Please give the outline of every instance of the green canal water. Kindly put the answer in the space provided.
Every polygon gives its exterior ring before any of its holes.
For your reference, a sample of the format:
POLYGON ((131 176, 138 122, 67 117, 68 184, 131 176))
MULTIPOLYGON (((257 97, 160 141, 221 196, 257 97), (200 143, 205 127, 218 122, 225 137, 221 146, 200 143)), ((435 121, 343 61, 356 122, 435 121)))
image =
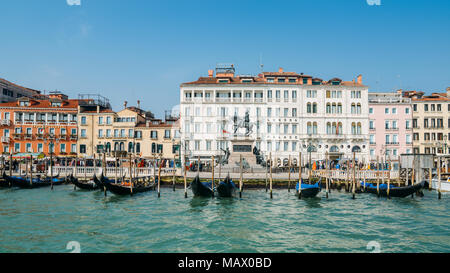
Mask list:
POLYGON ((47 188, 29 190, 9 189, 0 189, 0 252, 70 252, 66 245, 73 240, 79 243, 81 252, 267 252, 371 252, 372 248, 368 249, 369 242, 375 241, 381 252, 450 252, 450 209, 449 194, 438 200, 435 192, 424 191, 425 197, 420 197, 390 200, 366 194, 357 195, 357 200, 352 200, 350 194, 333 190, 328 201, 323 191, 319 194, 320 198, 309 200, 298 200, 293 193, 286 190, 275 190, 272 201, 264 190, 246 190, 242 199, 194 198, 189 190, 189 197, 185 199, 183 190, 179 189, 175 192, 168 188, 163 188, 159 200, 155 191, 131 196, 121 197, 110 194, 105 198, 102 192, 74 191, 72 185, 56 186, 54 192, 47 188))

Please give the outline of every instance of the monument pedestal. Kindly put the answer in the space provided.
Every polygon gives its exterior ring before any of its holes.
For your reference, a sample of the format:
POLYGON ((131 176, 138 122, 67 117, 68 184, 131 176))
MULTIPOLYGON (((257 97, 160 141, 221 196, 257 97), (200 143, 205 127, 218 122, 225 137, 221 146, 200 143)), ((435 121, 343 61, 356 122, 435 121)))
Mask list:
POLYGON ((232 166, 239 166, 240 158, 241 154, 244 162, 244 160, 251 166, 255 166, 256 164, 256 157, 253 153, 254 145, 254 140, 249 138, 243 137, 238 137, 231 139, 231 148, 230 155, 228 160, 228 164, 232 166))

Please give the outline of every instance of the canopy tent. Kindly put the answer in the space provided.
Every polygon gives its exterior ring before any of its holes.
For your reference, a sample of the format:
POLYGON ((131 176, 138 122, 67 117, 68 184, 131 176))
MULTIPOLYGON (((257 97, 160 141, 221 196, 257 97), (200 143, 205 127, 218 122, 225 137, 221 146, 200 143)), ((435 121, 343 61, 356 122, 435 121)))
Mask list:
POLYGON ((33 156, 33 158, 42 159, 46 156, 45 155, 44 153, 18 153, 14 155, 11 156, 14 158, 31 158, 29 157, 33 156))

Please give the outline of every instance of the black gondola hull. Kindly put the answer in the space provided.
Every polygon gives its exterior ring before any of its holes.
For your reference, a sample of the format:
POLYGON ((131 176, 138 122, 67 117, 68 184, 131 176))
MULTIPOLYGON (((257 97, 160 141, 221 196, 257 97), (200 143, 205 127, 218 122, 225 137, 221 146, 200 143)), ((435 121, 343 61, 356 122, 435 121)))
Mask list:
POLYGON ((78 178, 72 177, 70 178, 70 182, 80 189, 87 190, 97 190, 100 188, 95 183, 90 181, 88 182, 82 182, 77 179, 78 178))
POLYGON ((152 183, 148 185, 144 186, 142 185, 130 187, 131 186, 125 186, 118 183, 115 183, 114 181, 107 178, 102 175, 100 179, 101 183, 106 187, 106 189, 114 194, 119 195, 133 195, 139 193, 155 190, 156 186, 156 183, 152 183))
POLYGON ((30 183, 29 179, 23 178, 21 178, 11 177, 5 174, 3 174, 3 178, 14 187, 17 187, 25 189, 29 189, 52 186, 51 185, 53 184, 53 186, 60 185, 64 184, 65 181, 63 179, 56 181, 51 182, 50 180, 42 180, 38 179, 38 180, 32 183, 30 183))
POLYGON ((297 194, 298 197, 301 193, 301 198, 312 198, 316 197, 321 190, 321 188, 309 188, 305 189, 302 189, 300 194, 300 192, 295 193, 297 194))
MULTIPOLYGON (((389 192, 389 197, 395 197, 404 198, 413 194, 419 191, 425 187, 425 181, 421 181, 423 182, 410 186, 402 187, 391 188, 389 192)), ((367 193, 378 194, 377 188, 375 187, 366 187, 366 191, 367 193)), ((387 189, 380 189, 379 191, 379 195, 383 197, 387 197, 388 196, 387 191, 387 189)))
POLYGON ((236 187, 231 183, 231 179, 228 177, 222 182, 220 182, 217 188, 217 192, 219 197, 232 197, 234 196, 236 191, 236 187))
POLYGON ((194 196, 199 197, 212 197, 214 194, 213 190, 211 188, 207 187, 202 183, 201 184, 200 179, 197 175, 191 183, 190 186, 192 190, 194 196))

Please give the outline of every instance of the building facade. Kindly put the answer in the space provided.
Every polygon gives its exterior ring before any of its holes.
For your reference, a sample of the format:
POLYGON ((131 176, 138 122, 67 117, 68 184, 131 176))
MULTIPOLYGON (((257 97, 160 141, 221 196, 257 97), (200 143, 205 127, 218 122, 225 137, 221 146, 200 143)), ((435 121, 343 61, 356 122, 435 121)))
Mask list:
POLYGON ((405 96, 411 98, 413 118, 413 153, 438 154, 448 154, 448 142, 450 139, 450 88, 447 88, 446 93, 432 93, 431 95, 425 96, 423 92, 411 91, 404 91, 405 96))
POLYGON ((35 90, 17 85, 4 79, 0 78, 0 103, 12 102, 22 97, 27 97, 32 98, 36 96, 39 96, 41 92, 37 90, 35 90))
POLYGON ((401 90, 397 92, 385 93, 369 93, 369 133, 370 161, 374 163, 378 160, 392 160, 394 169, 398 168, 399 159, 401 154, 408 154, 413 152, 413 143, 412 138, 413 134, 412 125, 413 115, 412 110, 411 99, 404 97, 401 90))
MULTIPOLYGON (((297 158, 300 151, 304 157, 311 151, 311 157, 318 160, 325 159, 326 153, 333 159, 351 159, 353 151, 357 152, 357 158, 367 162, 369 151, 369 140, 368 87, 362 84, 362 75, 351 81, 343 81, 337 77, 328 81, 293 72, 285 72, 280 68, 278 72, 264 72, 257 76, 245 75, 235 75, 235 68, 231 65, 216 67, 216 73, 210 69, 207 77, 200 77, 197 81, 180 84, 181 139, 183 156, 193 159, 200 157, 209 158, 213 155, 217 156, 223 154, 223 149, 230 148, 230 140, 235 137, 235 121, 244 119, 247 112, 252 129, 248 137, 254 141, 256 146, 267 159, 269 154, 286 163, 289 156, 297 158)), ((243 129, 238 129, 236 133, 241 134, 243 129)))
POLYGON ((155 119, 153 113, 140 109, 138 101, 138 107, 128 107, 125 101, 123 110, 115 113, 111 108, 106 98, 98 96, 92 102, 86 105, 80 105, 78 114, 79 134, 79 139, 78 143, 80 156, 92 158, 94 155, 98 158, 105 153, 110 157, 125 157, 131 154, 134 156, 148 159, 161 156, 165 159, 172 159, 178 155, 179 137, 179 128, 177 119, 171 119, 167 118, 164 122, 159 119, 155 119))
POLYGON ((0 116, 1 122, 0 133, 2 137, 1 146, 1 150, 4 154, 31 153, 43 153, 47 156, 50 152, 57 156, 77 155, 77 116, 78 100, 68 99, 65 95, 58 93, 54 93, 49 95, 47 99, 39 100, 26 97, 21 97, 17 101, 0 104, 0 116))

